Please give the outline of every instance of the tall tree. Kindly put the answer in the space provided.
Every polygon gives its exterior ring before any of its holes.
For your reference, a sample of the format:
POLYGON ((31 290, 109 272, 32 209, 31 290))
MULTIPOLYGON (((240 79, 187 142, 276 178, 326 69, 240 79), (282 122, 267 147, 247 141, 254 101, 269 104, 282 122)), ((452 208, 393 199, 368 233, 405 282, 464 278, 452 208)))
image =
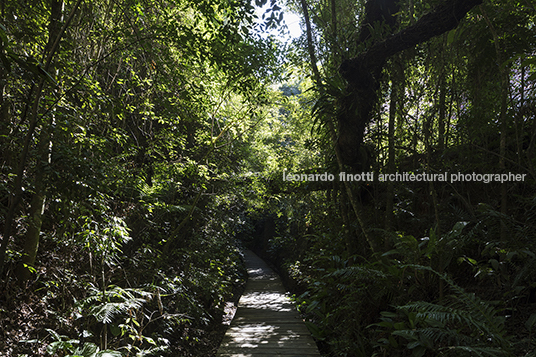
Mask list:
POLYGON ((38 248, 47 194, 66 205, 73 201, 80 202, 101 194, 133 199, 145 183, 151 187, 155 176, 161 178, 170 166, 181 166, 183 174, 192 169, 186 185, 196 193, 183 198, 194 204, 207 176, 194 169, 196 161, 210 165, 208 154, 217 150, 216 138, 222 128, 221 138, 250 120, 262 100, 263 84, 259 78, 267 80, 279 72, 268 68, 277 56, 268 40, 254 39, 254 7, 241 2, 199 2, 178 0, 172 3, 116 2, 106 1, 83 5, 81 0, 65 5, 65 15, 62 0, 28 7, 15 2, 7 2, 14 17, 0 29, 3 45, 1 53, 3 74, 5 78, 3 108, 11 97, 16 96, 11 116, 2 123, 2 134, 9 131, 9 145, 13 150, 2 166, 7 184, 3 187, 9 198, 6 216, 0 248, 0 269, 4 264, 9 242, 19 245, 18 228, 27 228, 18 276, 27 278, 38 248), (246 112, 224 113, 218 109, 232 94, 251 104, 246 112), (17 218, 28 211, 27 222, 17 218), (43 65, 34 59, 43 57, 43 65), (33 193, 28 203, 27 191, 33 193), (18 53, 29 53, 28 59, 18 53))
MULTIPOLYGON (((422 16, 416 23, 396 33, 392 33, 385 38, 374 42, 356 57, 343 62, 340 68, 340 73, 348 82, 348 89, 349 95, 345 98, 341 112, 338 119, 339 125, 339 136, 338 143, 344 164, 358 169, 359 163, 359 148, 363 140, 363 135, 366 125, 370 122, 374 106, 378 98, 378 93, 380 76, 386 60, 394 54, 428 40, 456 27, 465 14, 478 4, 482 3, 482 0, 455 0, 442 3, 427 14, 422 16)), ((369 5, 368 9, 372 9, 376 12, 364 16, 372 18, 372 21, 384 21, 391 12, 390 7, 380 7, 369 5)), ((370 26, 366 26, 361 32, 370 32, 370 26)), ((370 23, 371 19, 364 22, 370 23)), ((363 38, 369 38, 365 34, 363 38)))

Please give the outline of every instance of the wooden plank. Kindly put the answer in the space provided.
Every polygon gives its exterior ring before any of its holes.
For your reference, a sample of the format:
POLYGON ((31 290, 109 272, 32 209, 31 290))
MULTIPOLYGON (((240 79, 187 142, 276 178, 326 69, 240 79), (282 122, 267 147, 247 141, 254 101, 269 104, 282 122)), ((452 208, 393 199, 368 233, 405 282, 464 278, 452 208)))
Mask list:
POLYGON ((269 353, 268 354, 259 352, 251 353, 244 352, 242 353, 225 353, 219 354, 216 356, 225 357, 295 357, 314 356, 318 356, 320 355, 297 354, 289 353, 291 354, 269 353))
POLYGON ((277 274, 251 251, 245 251, 246 266, 249 277, 244 293, 238 303, 238 309, 222 342, 216 356, 223 357, 264 357, 268 356, 297 357, 320 357, 318 349, 306 326, 288 296, 277 274))
POLYGON ((265 343, 250 343, 241 341, 232 346, 224 346, 220 348, 219 353, 252 353, 255 355, 256 353, 265 354, 291 354, 311 356, 320 356, 318 350, 316 346, 298 346, 292 347, 278 346, 271 342, 266 341, 265 343))

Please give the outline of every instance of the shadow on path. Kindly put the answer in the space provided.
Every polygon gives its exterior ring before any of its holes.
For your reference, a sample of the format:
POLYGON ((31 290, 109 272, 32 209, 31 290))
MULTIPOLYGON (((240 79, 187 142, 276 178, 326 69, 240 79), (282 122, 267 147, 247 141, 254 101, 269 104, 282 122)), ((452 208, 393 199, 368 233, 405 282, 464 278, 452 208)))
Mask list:
POLYGON ((245 257, 246 266, 249 276, 244 293, 238 303, 238 309, 222 342, 216 356, 226 357, 231 356, 235 357, 292 356, 301 357, 308 356, 313 357, 320 356, 318 349, 306 326, 303 322, 293 304, 288 297, 279 277, 267 264, 251 251, 245 250, 245 257))

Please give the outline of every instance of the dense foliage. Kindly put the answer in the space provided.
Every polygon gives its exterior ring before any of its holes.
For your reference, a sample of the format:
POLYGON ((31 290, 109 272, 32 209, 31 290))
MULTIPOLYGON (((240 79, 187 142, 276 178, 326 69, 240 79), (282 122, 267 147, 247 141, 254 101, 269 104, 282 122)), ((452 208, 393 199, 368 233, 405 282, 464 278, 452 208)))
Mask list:
POLYGON ((84 355, 184 355, 208 355, 217 345, 209 333, 217 327, 222 318, 225 300, 230 299, 245 277, 233 239, 252 186, 240 176, 252 157, 253 128, 266 117, 270 81, 277 77, 278 52, 272 40, 260 38, 253 6, 239 1, 71 2, 55 0, 39 2, 9 1, 2 3, 1 50, 1 183, 2 241, 0 254, 2 274, 0 355, 84 355))
POLYGON ((367 53, 376 45, 434 13, 443 1, 277 1, 171 0, 74 1, 52 0, 38 2, 5 0, 1 5, 0 48, 0 203, 2 239, 0 243, 0 355, 12 356, 211 356, 218 346, 226 307, 239 293, 246 276, 239 257, 242 245, 252 248, 277 264, 324 355, 328 356, 535 356, 536 249, 534 232, 536 224, 535 6, 531 1, 487 0, 467 13, 455 28, 384 58, 368 95, 346 81, 343 64, 367 53), (285 45, 266 33, 269 29, 284 31, 282 6, 302 16, 303 34, 285 45), (522 174, 525 180, 504 182, 450 181, 455 174, 522 174), (380 174, 448 174, 447 181, 380 181, 380 174), (371 117, 358 124, 364 130, 349 143, 344 118, 357 118, 366 97, 371 117), (376 179, 345 182, 339 180, 339 173, 368 173, 376 179), (256 6, 268 6, 258 19, 256 6), (295 174, 314 179, 287 180, 295 174))
POLYGON ((312 139, 317 145, 306 149, 317 155, 316 167, 304 162, 297 173, 333 172, 335 180, 312 187, 310 181, 282 182, 279 192, 287 192, 294 184, 295 194, 278 196, 273 216, 274 234, 267 240, 260 227, 257 242, 296 285, 296 299, 324 353, 330 356, 532 356, 535 352, 533 331, 536 318, 534 269, 536 258, 533 228, 535 224, 534 122, 534 5, 527 2, 507 1, 487 1, 471 10, 455 29, 391 56, 380 74, 371 123, 366 123, 363 142, 355 141, 351 144, 362 147, 359 165, 344 166, 342 139, 345 119, 360 112, 361 87, 349 85, 343 79, 346 61, 358 57, 391 34, 417 23, 426 14, 433 14, 435 2, 399 1, 396 21, 368 21, 373 5, 357 2, 329 2, 295 1, 288 4, 310 21, 305 34, 294 42, 298 55, 289 57, 295 67, 308 71, 315 82, 312 139), (378 177, 393 174, 446 174, 447 180, 381 181, 378 177), (337 179, 339 171, 374 173, 374 181, 342 182, 337 179), (490 182, 475 179, 479 174, 523 174, 524 181, 490 182), (470 180, 451 180, 458 174, 469 175, 470 180), (369 26, 364 36, 362 25, 369 26))

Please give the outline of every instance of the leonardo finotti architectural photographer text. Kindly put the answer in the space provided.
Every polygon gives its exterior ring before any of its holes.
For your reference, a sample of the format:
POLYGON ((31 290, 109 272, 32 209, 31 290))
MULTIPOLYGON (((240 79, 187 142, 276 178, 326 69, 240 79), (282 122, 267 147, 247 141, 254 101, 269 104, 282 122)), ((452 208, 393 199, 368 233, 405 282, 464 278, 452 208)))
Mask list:
MULTIPOLYGON (((526 174, 516 174, 512 173, 492 174, 466 173, 447 173, 449 172, 431 174, 425 173, 413 173, 403 172, 392 174, 377 174, 377 180, 381 182, 389 182, 387 181, 400 182, 429 181, 448 182, 452 183, 457 182, 480 182, 485 183, 498 182, 502 183, 509 182, 524 182, 526 174)), ((283 173, 283 181, 325 181, 358 182, 363 181, 370 182, 375 181, 375 172, 365 172, 357 174, 350 174, 345 172, 341 172, 337 175, 325 172, 324 173, 306 174, 287 173, 285 169, 283 173)))

